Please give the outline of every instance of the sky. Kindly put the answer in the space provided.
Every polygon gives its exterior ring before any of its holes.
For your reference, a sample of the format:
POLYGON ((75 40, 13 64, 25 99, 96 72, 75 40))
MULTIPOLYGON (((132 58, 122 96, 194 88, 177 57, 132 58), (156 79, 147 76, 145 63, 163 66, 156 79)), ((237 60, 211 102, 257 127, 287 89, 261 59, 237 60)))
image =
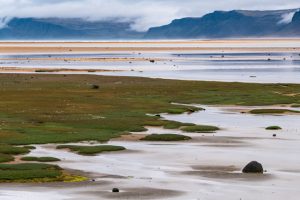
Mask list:
POLYGON ((217 10, 231 10, 236 9, 259 10, 285 9, 294 8, 300 8, 300 0, 0 0, 0 27, 5 25, 12 17, 33 17, 44 18, 48 17, 83 18, 93 21, 100 20, 109 20, 128 21, 132 22, 132 29, 139 31, 145 31, 150 27, 168 24, 174 19, 186 17, 200 17, 207 13, 217 10))

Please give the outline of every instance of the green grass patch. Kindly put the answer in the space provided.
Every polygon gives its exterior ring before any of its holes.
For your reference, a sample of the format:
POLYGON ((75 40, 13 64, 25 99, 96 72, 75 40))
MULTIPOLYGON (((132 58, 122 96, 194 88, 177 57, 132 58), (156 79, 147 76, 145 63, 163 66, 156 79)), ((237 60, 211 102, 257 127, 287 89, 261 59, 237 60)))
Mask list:
MULTIPOLYGON (((300 95, 292 96, 288 94, 300 94, 300 84, 270 84, 238 83, 168 80, 131 77, 116 77, 89 75, 35 74, 34 76, 29 74, 0 74, 0 122, 1 126, 0 139, 0 152, 6 160, 13 155, 28 154, 32 147, 17 147, 13 145, 24 145, 54 143, 65 143, 85 141, 93 141, 106 142, 125 133, 145 131, 145 125, 156 125, 171 129, 178 129, 188 126, 193 127, 193 124, 186 124, 167 121, 163 121, 158 117, 146 115, 150 113, 165 113, 180 114, 184 112, 194 112, 199 109, 191 106, 175 105, 171 102, 186 104, 221 105, 236 105, 255 106, 283 104, 287 105, 300 104, 300 95), (101 86, 98 90, 91 90, 92 84, 101 86)), ((74 147, 74 151, 84 154, 91 155, 103 152, 103 147, 78 148, 74 147)), ((38 169, 52 177, 56 176, 60 172, 43 169, 38 169)), ((34 174, 34 170, 26 173, 34 174)), ((43 69, 38 72, 48 72, 43 69)))
POLYGON ((283 129, 279 126, 270 126, 265 129, 267 130, 281 130, 283 129))
POLYGON ((215 126, 199 125, 196 125, 192 126, 187 126, 180 129, 185 132, 198 133, 209 133, 214 132, 220 130, 219 128, 215 126))
POLYGON ((187 136, 176 134, 153 134, 149 135, 141 139, 141 140, 146 141, 182 141, 191 139, 192 138, 187 136))
POLYGON ((300 111, 291 110, 287 109, 253 109, 255 110, 251 110, 250 113, 253 114, 278 114, 293 113, 300 113, 300 111))
POLYGON ((157 126, 162 127, 166 129, 179 129, 180 127, 187 126, 193 126, 196 124, 190 123, 183 123, 174 121, 162 120, 159 120, 155 121, 150 121, 145 123, 145 126, 157 126))
POLYGON ((14 157, 10 155, 4 154, 0 154, 0 163, 2 163, 14 161, 14 157))
POLYGON ((65 143, 85 141, 93 141, 106 142, 127 132, 137 132, 145 130, 144 126, 154 124, 173 129, 181 128, 183 124, 171 122, 164 122, 158 117, 146 115, 150 113, 171 113, 194 112, 189 109, 198 110, 191 106, 175 105, 171 102, 186 104, 221 105, 245 105, 249 106, 287 104, 285 105, 299 104, 300 96, 291 96, 286 94, 293 94, 300 93, 300 85, 292 84, 267 84, 231 83, 196 81, 187 81, 154 79, 131 77, 117 77, 84 75, 35 74, 33 79, 31 74, 0 74, 0 119, 1 125, 0 140, 2 144, 19 145, 54 143, 65 143), (99 90, 91 90, 92 83, 101 86, 99 90))
POLYGON ((176 108, 168 109, 167 112, 169 114, 178 114, 187 113, 185 112, 191 113, 199 111, 204 110, 204 109, 196 107, 186 107, 188 106, 180 107, 179 106, 176 108))
POLYGON ((0 182, 22 182, 28 180, 36 180, 34 181, 40 180, 42 181, 43 179, 52 180, 57 180, 62 174, 61 168, 55 165, 35 164, 0 164, 0 182))
POLYGON ((119 146, 107 145, 90 146, 86 146, 68 145, 59 145, 58 147, 57 145, 57 149, 68 149, 81 155, 96 155, 105 152, 110 152, 126 150, 124 147, 119 146))
POLYGON ((26 154, 30 152, 29 148, 23 147, 17 147, 9 145, 0 145, 0 153, 2 154, 15 155, 26 154))
POLYGON ((5 183, 12 183, 10 182, 19 183, 31 183, 54 182, 77 182, 86 181, 87 179, 86 177, 74 175, 68 173, 62 170, 59 166, 55 165, 36 163, 23 163, 21 164, 0 164, 0 182, 5 183))
POLYGON ((30 150, 33 150, 37 148, 33 146, 28 145, 30 146, 24 146, 22 147, 30 150))
POLYGON ((60 159, 52 157, 22 157, 21 160, 24 161, 28 161, 43 162, 56 162, 61 161, 60 159))

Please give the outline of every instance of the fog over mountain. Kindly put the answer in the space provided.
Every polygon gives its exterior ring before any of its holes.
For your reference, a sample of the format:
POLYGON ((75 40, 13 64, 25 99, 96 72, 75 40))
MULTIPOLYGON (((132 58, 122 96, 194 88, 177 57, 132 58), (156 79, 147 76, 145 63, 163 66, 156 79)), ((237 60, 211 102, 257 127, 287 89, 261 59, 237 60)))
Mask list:
POLYGON ((235 10, 226 12, 224 11, 216 11, 198 18, 186 18, 174 20, 169 24, 161 27, 150 28, 144 37, 153 39, 156 38, 166 38, 170 39, 185 38, 220 38, 243 37, 296 37, 300 36, 299 9, 290 9, 288 10, 262 11, 235 10))
POLYGON ((130 22, 133 30, 144 32, 150 28, 167 24, 173 20, 188 17, 199 17, 211 12, 218 10, 228 11, 233 10, 277 10, 295 8, 300 8, 300 0, 242 0, 214 0, 213 2, 208 0, 189 0, 185 1, 179 0, 96 0, 0 0, 0 18, 5 20, 0 20, 0 25, 4 26, 8 19, 17 18, 82 18, 89 21, 112 21, 130 22))
POLYGON ((99 0, 0 0, 0 39, 158 39, 165 38, 169 39, 188 38, 217 38, 240 37, 268 37, 272 36, 285 37, 295 37, 300 36, 299 25, 299 11, 300 1, 289 0, 284 3, 280 0, 266 0, 262 1, 254 0, 246 0, 241 2, 234 0, 216 0, 213 4, 208 1, 188 0, 190 1, 168 0, 111 0, 109 1, 99 0), (231 6, 235 6, 233 11, 231 6))

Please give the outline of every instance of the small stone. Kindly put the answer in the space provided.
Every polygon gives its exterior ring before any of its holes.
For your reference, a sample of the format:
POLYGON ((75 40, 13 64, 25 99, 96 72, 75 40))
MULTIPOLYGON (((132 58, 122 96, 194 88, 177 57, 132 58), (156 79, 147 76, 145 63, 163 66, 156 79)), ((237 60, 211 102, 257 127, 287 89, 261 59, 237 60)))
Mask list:
POLYGON ((253 161, 251 162, 245 166, 242 172, 245 173, 250 173, 263 174, 264 170, 262 164, 260 164, 260 163, 256 161, 253 161))
POLYGON ((273 137, 276 137, 278 135, 274 134, 273 133, 273 137))
POLYGON ((117 188, 113 188, 112 191, 114 193, 119 193, 119 189, 117 188))

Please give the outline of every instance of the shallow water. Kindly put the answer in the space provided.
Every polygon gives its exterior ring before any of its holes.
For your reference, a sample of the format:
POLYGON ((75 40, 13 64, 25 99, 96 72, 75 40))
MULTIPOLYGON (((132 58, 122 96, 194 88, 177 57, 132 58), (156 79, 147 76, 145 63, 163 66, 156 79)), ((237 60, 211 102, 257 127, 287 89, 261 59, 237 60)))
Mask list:
MULTIPOLYGON (((221 107, 201 106, 207 110, 192 114, 174 115, 162 115, 165 119, 202 124, 218 125, 223 129, 214 134, 183 133, 194 138, 191 142, 138 142, 112 141, 108 144, 125 146, 130 151, 103 154, 91 157, 78 155, 64 150, 55 150, 52 145, 38 145, 36 150, 32 150, 31 156, 53 156, 63 160, 57 164, 65 168, 81 170, 95 174, 96 182, 107 181, 109 183, 95 187, 87 182, 86 186, 62 188, 58 189, 59 195, 67 195, 71 199, 76 199, 83 192, 94 190, 100 192, 97 197, 90 194, 92 199, 102 199, 104 193, 115 187, 125 190, 142 187, 180 191, 181 195, 166 197, 162 199, 195 199, 211 200, 221 198, 225 200, 234 199, 247 199, 251 200, 262 199, 269 199, 280 200, 284 199, 297 200, 300 193, 298 187, 300 183, 300 164, 299 153, 300 129, 299 125, 300 115, 261 115, 241 114, 238 109, 250 109, 258 107, 221 107), (256 160, 262 163, 267 171, 266 178, 242 178, 238 172, 251 160, 256 160), (205 174, 193 169, 193 166, 232 166, 238 167, 235 175, 226 173, 217 177, 213 174, 222 172, 217 172, 205 174), (265 131, 265 126, 279 125, 284 129, 280 131, 265 131), (122 177, 118 177, 100 177, 104 174, 122 177), (271 137, 273 133, 277 134, 276 138, 271 137)), ((157 128, 151 128, 145 133, 181 133, 180 131, 157 128)), ((0 195, 15 195, 10 191, 21 187, 0 187, 0 195)), ((39 194, 39 188, 30 186, 22 189, 39 194)), ((51 195, 57 188, 48 187, 44 189, 51 195)), ((133 197, 129 199, 144 199, 142 193, 137 197, 133 197)), ((161 199, 154 196, 146 199, 161 199)), ((54 199, 64 199, 62 196, 54 199)))
POLYGON ((0 55, 0 67, 40 68, 91 69, 120 70, 126 70, 122 72, 116 72, 94 73, 100 75, 131 76, 159 78, 190 80, 223 81, 238 82, 280 83, 300 83, 300 56, 296 53, 255 53, 251 52, 247 53, 189 53, 168 53, 164 52, 158 53, 139 53, 130 52, 126 53, 75 54, 4 54, 0 55), (62 58, 70 59, 75 58, 102 59, 119 58, 123 59, 127 58, 134 59, 152 59, 157 60, 154 64, 146 60, 144 61, 116 61, 91 61, 87 60, 83 61, 65 60, 62 58))

